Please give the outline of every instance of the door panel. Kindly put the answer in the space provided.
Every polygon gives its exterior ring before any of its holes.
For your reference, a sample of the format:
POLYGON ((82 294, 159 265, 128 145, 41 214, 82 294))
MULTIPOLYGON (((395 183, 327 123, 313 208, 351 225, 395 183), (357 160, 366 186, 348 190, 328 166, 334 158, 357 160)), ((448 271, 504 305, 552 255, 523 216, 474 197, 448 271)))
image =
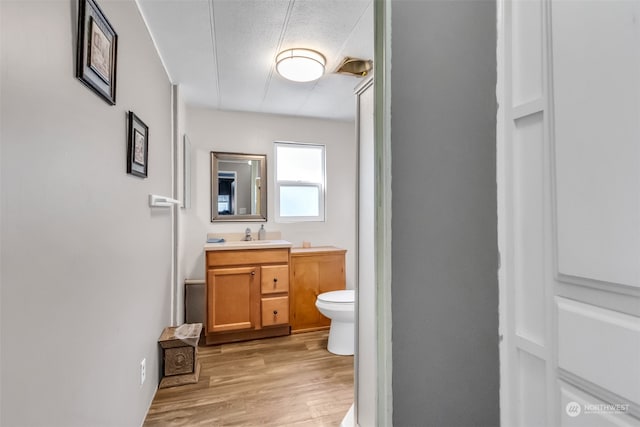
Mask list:
POLYGON ((605 411, 600 409, 603 405, 607 405, 605 401, 599 400, 588 394, 564 382, 559 381, 560 397, 560 406, 564 408, 577 406, 580 411, 579 415, 571 411, 562 410, 561 421, 561 427, 640 427, 640 420, 626 414, 626 412, 619 411, 616 409, 626 409, 623 407, 614 407, 605 411))
POLYGON ((544 117, 541 111, 515 120, 513 148, 514 176, 514 242, 518 250, 514 255, 514 277, 516 313, 516 334, 541 346, 545 346, 545 258, 546 254, 544 236, 544 156, 544 117))
POLYGON ((542 18, 543 8, 541 0, 534 0, 530 1, 517 1, 511 2, 513 21, 512 33, 513 37, 512 51, 513 55, 513 90, 512 94, 513 105, 523 105, 541 99, 544 93, 543 54, 542 38, 543 24, 542 18))
POLYGON ((554 142, 556 167, 558 270, 562 275, 635 287, 640 287, 640 193, 637 188, 640 183, 640 129, 638 125, 640 93, 640 33, 636 20, 640 12, 640 2, 573 2, 557 1, 552 3, 554 110, 555 127, 554 142))
POLYGON ((640 323, 637 317, 558 297, 558 367, 563 369, 640 406, 640 323))
POLYGON ((545 361, 533 355, 526 351, 518 351, 518 375, 520 379, 519 384, 518 396, 519 408, 519 419, 518 426, 523 427, 538 427, 546 425, 546 400, 547 394, 545 361))

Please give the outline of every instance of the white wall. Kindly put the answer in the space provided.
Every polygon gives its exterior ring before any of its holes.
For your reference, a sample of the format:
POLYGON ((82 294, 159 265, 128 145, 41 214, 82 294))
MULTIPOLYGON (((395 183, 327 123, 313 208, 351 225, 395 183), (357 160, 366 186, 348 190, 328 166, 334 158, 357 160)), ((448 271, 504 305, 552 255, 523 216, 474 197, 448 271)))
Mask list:
POLYGON ((181 261, 186 279, 204 279, 203 247, 207 233, 242 233, 248 226, 256 233, 262 223, 210 223, 210 151, 262 154, 267 154, 268 196, 268 220, 265 224, 266 231, 281 231, 283 239, 289 240, 296 246, 301 246, 303 240, 310 241, 313 246, 332 245, 347 249, 347 287, 353 288, 355 281, 356 189, 356 153, 355 124, 351 122, 334 121, 252 113, 226 112, 189 106, 187 110, 186 127, 192 146, 192 208, 182 211, 182 246, 181 261), (326 144, 327 184, 326 221, 291 224, 279 224, 274 222, 274 192, 273 175, 274 141, 291 141, 326 144))
POLYGON ((75 47, 77 8, 75 0, 0 1, 1 19, 1 166, 0 170, 1 196, 1 351, 2 393, 0 425, 9 426, 140 426, 156 389, 159 371, 157 338, 170 320, 170 210, 149 210, 148 193, 170 194, 171 190, 170 159, 171 142, 170 85, 134 1, 99 1, 119 37, 117 69, 117 105, 110 106, 75 79, 75 47), (150 127, 149 178, 143 179, 126 174, 126 111, 132 110, 150 127), (147 359, 147 380, 143 386, 139 385, 141 358, 147 359))

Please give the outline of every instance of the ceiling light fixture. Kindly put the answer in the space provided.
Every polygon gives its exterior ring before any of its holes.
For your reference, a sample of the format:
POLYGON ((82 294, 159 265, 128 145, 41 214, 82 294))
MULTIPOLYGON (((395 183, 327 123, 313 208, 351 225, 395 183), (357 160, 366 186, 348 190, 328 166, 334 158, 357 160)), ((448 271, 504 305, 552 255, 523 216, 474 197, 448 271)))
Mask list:
POLYGON ((318 52, 307 49, 296 48, 283 51, 276 56, 276 70, 280 75, 289 80, 299 82, 309 82, 319 79, 324 73, 326 61, 323 55, 318 52))

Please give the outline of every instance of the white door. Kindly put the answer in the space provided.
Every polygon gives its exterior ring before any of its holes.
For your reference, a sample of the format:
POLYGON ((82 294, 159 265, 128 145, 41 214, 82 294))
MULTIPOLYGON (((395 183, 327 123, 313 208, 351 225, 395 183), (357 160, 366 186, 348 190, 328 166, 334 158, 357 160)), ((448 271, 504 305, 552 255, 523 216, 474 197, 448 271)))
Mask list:
POLYGON ((499 0, 498 131, 498 168, 501 310, 501 414, 502 426, 640 426, 640 2, 636 1, 499 0))

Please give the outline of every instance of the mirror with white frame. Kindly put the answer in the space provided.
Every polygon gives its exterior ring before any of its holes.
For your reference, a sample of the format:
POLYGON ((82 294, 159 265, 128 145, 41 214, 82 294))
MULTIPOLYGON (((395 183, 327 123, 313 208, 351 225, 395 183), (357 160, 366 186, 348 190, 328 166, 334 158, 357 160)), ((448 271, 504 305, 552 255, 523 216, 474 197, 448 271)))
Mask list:
POLYGON ((217 152, 211 152, 211 222, 226 221, 267 221, 266 155, 217 152))

